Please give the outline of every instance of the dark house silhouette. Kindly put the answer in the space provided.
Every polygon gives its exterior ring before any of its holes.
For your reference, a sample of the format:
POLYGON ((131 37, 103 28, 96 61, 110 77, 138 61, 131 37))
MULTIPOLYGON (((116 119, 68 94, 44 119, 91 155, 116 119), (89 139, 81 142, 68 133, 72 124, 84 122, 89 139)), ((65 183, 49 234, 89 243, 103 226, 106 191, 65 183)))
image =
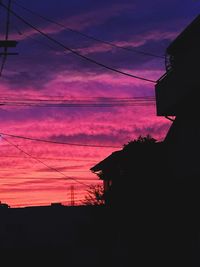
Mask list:
POLYGON ((200 82, 199 76, 200 44, 200 16, 198 16, 186 29, 181 32, 178 36, 169 46, 166 51, 166 72, 158 81, 155 88, 157 111, 157 116, 172 116, 195 115, 198 111, 198 102, 200 82))
POLYGON ((199 102, 200 90, 199 64, 200 60, 200 16, 197 16, 188 27, 180 33, 180 35, 171 43, 166 52, 167 65, 166 72, 158 81, 155 88, 156 96, 157 116, 176 116, 175 120, 172 125, 164 141, 167 147, 168 153, 167 152, 168 172, 169 176, 172 181, 172 189, 168 192, 172 195, 171 202, 173 206, 168 205, 168 209, 171 209, 169 218, 174 221, 171 225, 176 231, 176 239, 172 237, 173 242, 178 244, 177 249, 179 257, 182 262, 179 261, 179 266, 188 260, 187 266, 200 266, 200 256, 199 249, 200 245, 199 234, 200 230, 199 228, 200 222, 199 218, 200 198, 199 190, 200 186, 200 166, 199 162, 200 144, 199 102))
POLYGON ((170 174, 176 179, 186 180, 188 184, 193 180, 198 186, 200 173, 199 157, 200 145, 200 133, 199 112, 200 80, 199 73, 200 51, 200 14, 186 27, 168 47, 166 53, 166 72, 158 81, 155 87, 157 114, 159 116, 177 116, 171 127, 165 139, 165 143, 167 144, 169 149, 168 160, 172 164, 169 164, 170 174))
MULTIPOLYGON (((157 142, 153 139, 142 141, 132 141, 121 150, 113 153, 90 169, 97 174, 104 182, 104 188, 106 195, 106 203, 110 211, 111 218, 110 221, 113 236, 119 236, 119 253, 124 252, 127 260, 126 264, 132 260, 135 264, 139 259, 142 267, 149 262, 154 261, 154 265, 158 259, 167 257, 164 252, 167 246, 172 245, 170 242, 172 235, 173 228, 169 223, 169 211, 173 206, 173 197, 171 189, 172 185, 172 180, 167 176, 166 151, 166 146, 164 142, 157 142)), ((117 242, 114 237, 114 242, 117 242)))
POLYGON ((137 203, 141 205, 146 202, 150 194, 153 195, 158 194, 156 187, 157 187, 157 183, 161 182, 161 158, 164 159, 161 155, 161 148, 163 144, 161 142, 157 142, 153 139, 147 139, 146 142, 142 141, 134 141, 125 146, 122 150, 114 152, 106 158, 90 169, 94 172, 104 181, 104 190, 106 198, 106 205, 119 207, 124 205, 129 206, 137 203))
POLYGON ((200 266, 200 255, 199 251, 200 245, 199 230, 200 186, 200 134, 199 111, 200 81, 199 71, 200 53, 200 15, 168 46, 166 53, 166 72, 157 82, 155 87, 157 116, 177 116, 174 121, 164 141, 159 143, 133 143, 120 151, 115 152, 95 166, 90 169, 99 174, 100 178, 104 180, 104 187, 107 194, 107 205, 112 207, 113 213, 113 224, 121 236, 121 247, 126 245, 130 260, 132 255, 140 261, 140 266, 144 266, 151 261, 154 261, 154 266, 161 266, 166 263, 170 266, 200 266))
POLYGON ((200 185, 200 166, 199 162, 200 144, 199 101, 200 91, 200 78, 199 73, 200 51, 200 16, 197 16, 179 35, 170 45, 167 49, 166 54, 168 59, 167 70, 165 74, 159 79, 155 87, 156 97, 157 115, 162 116, 169 116, 174 115, 176 118, 171 127, 164 141, 168 148, 168 171, 176 186, 176 203, 178 210, 182 209, 182 213, 179 217, 188 222, 191 227, 195 227, 198 232, 197 226, 199 222, 197 210, 199 209, 200 201, 199 191, 200 185), (185 215, 188 219, 184 218, 185 215))

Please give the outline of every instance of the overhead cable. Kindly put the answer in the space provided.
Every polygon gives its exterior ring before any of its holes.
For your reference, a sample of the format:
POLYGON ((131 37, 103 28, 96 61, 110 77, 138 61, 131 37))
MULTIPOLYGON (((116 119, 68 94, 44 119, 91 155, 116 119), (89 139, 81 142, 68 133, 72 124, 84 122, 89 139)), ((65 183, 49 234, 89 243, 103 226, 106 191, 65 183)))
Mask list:
POLYGON ((41 107, 88 107, 86 108, 93 107, 115 107, 126 106, 124 107, 133 106, 137 106, 150 105, 155 103, 155 98, 153 97, 143 97, 121 98, 94 98, 93 100, 89 99, 36 99, 24 98, 18 99, 20 98, 6 97, 0 97, 0 105, 13 106, 20 106, 41 107))
MULTIPOLYGON (((75 50, 68 47, 59 41, 47 34, 40 30, 22 17, 12 10, 10 10, 11 14, 12 14, 17 18, 23 22, 25 24, 33 29, 40 34, 56 44, 61 47, 75 55, 85 60, 94 64, 102 67, 109 70, 132 78, 141 80, 152 83, 156 83, 156 81, 143 77, 142 77, 125 72, 114 68, 106 65, 95 60, 86 56, 81 54, 75 50)), ((2 3, 0 3, 1 6, 8 10, 8 7, 2 3)))
POLYGON ((100 39, 96 37, 92 36, 77 30, 71 28, 64 25, 64 24, 57 22, 30 9, 20 4, 16 1, 13 3, 22 9, 36 16, 37 16, 46 21, 61 27, 66 30, 80 35, 88 39, 108 45, 117 48, 122 49, 126 51, 132 52, 144 55, 158 58, 165 59, 165 56, 158 55, 151 53, 147 52, 132 48, 130 48, 114 44, 114 43, 100 39))
POLYGON ((1 138, 11 145, 12 146, 14 147, 29 157, 40 163, 52 171, 56 172, 60 174, 66 178, 68 180, 72 180, 78 183, 88 187, 89 185, 85 183, 80 181, 77 179, 73 177, 67 176, 62 172, 55 168, 48 165, 42 161, 38 159, 39 158, 33 156, 19 147, 20 146, 15 145, 14 143, 9 141, 8 139, 1 135, 1 138))
POLYGON ((121 148, 118 146, 100 145, 88 144, 73 143, 67 142, 54 141, 42 139, 28 137, 16 135, 3 133, 0 133, 1 138, 2 136, 6 136, 22 139, 33 141, 49 143, 54 144, 58 144, 74 146, 92 147, 98 148, 102 147, 100 148, 121 148))

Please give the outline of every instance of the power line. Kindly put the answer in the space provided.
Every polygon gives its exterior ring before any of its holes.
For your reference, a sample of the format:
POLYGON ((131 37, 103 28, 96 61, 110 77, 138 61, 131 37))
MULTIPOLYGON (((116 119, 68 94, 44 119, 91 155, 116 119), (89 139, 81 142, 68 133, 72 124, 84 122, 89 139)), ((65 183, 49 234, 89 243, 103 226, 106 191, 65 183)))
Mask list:
MULTIPOLYGON (((110 67, 104 64, 97 61, 86 56, 81 54, 73 49, 70 48, 63 44, 47 34, 37 28, 20 16, 15 12, 12 10, 10 10, 10 11, 14 16, 20 20, 25 24, 33 29, 45 37, 59 46, 70 52, 75 55, 85 60, 94 64, 102 67, 109 70, 120 74, 123 75, 137 79, 142 80, 147 82, 156 83, 156 81, 146 78, 135 75, 122 71, 119 70, 112 67, 110 67)), ((2 3, 0 3, 1 6, 8 10, 8 7, 2 3)))
POLYGON ((117 48, 122 49, 126 51, 132 52, 148 56, 164 59, 166 57, 146 52, 136 49, 120 46, 110 42, 100 39, 84 33, 80 31, 67 27, 61 23, 55 21, 40 14, 20 4, 16 1, 13 3, 24 10, 28 11, 28 12, 41 18, 46 21, 61 27, 64 29, 69 31, 75 33, 92 40, 98 42, 111 46, 117 48))
MULTIPOLYGON (((71 160, 72 162, 76 161, 74 162, 92 162, 94 163, 99 161, 88 159, 81 159, 77 158, 79 159, 67 158, 56 158, 42 157, 38 157, 38 159, 49 160, 53 160, 64 161, 71 160)), ((0 158, 19 158, 24 159, 24 157, 13 155, 0 155, 0 158)))
POLYGON ((78 183, 88 187, 89 185, 80 181, 77 179, 73 177, 67 176, 63 173, 57 169, 48 165, 42 161, 35 157, 30 154, 19 147, 5 138, 6 137, 1 136, 2 140, 3 139, 8 143, 26 155, 31 158, 42 164, 49 169, 60 174, 66 178, 67 179, 73 180, 78 183))
MULTIPOLYGON (((45 95, 43 94, 39 96, 42 98, 35 99, 35 95, 27 94, 29 95, 23 95, 25 101, 26 100, 38 100, 51 101, 50 97, 51 98, 54 98, 53 101, 60 101, 59 97, 60 98, 64 99, 64 101, 88 101, 95 100, 97 101, 102 100, 100 101, 104 100, 108 101, 109 100, 118 100, 116 101, 125 100, 138 100, 151 99, 155 100, 155 96, 150 95, 148 96, 143 96, 121 97, 111 96, 113 97, 100 96, 96 96, 84 97, 65 99, 67 95, 45 95), (31 95, 31 99, 30 97, 31 95)), ((0 97, 0 99, 11 99, 8 97, 19 97, 18 94, 8 93, 6 93, 6 95, 1 94, 0 97)), ((22 99, 24 99, 20 97, 20 101, 22 99)))
POLYGON ((145 106, 155 104, 153 103, 148 103, 150 102, 144 103, 125 104, 89 104, 85 105, 75 104, 37 104, 21 103, 11 102, 7 102, 5 103, 0 103, 0 106, 11 106, 22 107, 41 108, 79 108, 109 108, 120 107, 124 107, 145 106))
POLYGON ((72 108, 102 108, 125 107, 155 105, 155 96, 128 97, 101 97, 93 97, 87 98, 89 97, 78 99, 64 99, 66 96, 48 96, 48 99, 44 99, 44 96, 40 96, 43 97, 39 99, 33 98, 27 98, 26 96, 20 98, 20 99, 15 96, 11 95, 9 96, 0 96, 0 105, 11 106, 31 107, 46 108, 65 108, 63 107, 72 108), (52 99, 56 97, 57 99, 52 99), (63 99, 58 99, 60 97, 63 99))
POLYGON ((60 100, 44 100, 38 99, 32 100, 26 99, 22 100, 14 99, 1 99, 0 97, 0 103, 3 104, 26 104, 38 104, 42 103, 47 104, 53 104, 51 103, 58 104, 68 105, 70 106, 77 105, 81 106, 90 105, 96 106, 97 105, 108 105, 127 104, 135 104, 140 103, 155 102, 155 99, 150 99, 132 100, 110 101, 86 101, 60 100))
POLYGON ((5 96, 7 97, 0 97, 0 105, 19 106, 28 106, 49 107, 106 107, 127 106, 135 106, 151 104, 155 102, 155 97, 151 96, 131 97, 127 98, 105 97, 99 97, 76 99, 47 99, 39 98, 41 99, 31 98, 21 98, 9 97, 5 96))
MULTIPOLYGON (((41 98, 38 99, 34 98, 30 98, 24 97, 24 102, 25 101, 60 101, 64 102, 65 101, 78 103, 82 101, 83 103, 93 101, 100 101, 100 100, 113 102, 116 101, 132 101, 149 100, 155 100, 155 97, 153 96, 148 96, 122 97, 103 97, 99 96, 93 97, 84 97, 77 99, 66 99, 62 100, 58 99, 49 99, 49 97, 62 97, 62 98, 66 97, 62 95, 58 96, 48 96, 48 98, 45 99, 41 98)), ((7 93, 6 96, 0 96, 0 99, 9 99, 7 93)), ((14 98, 13 100, 19 101, 19 99, 16 99, 14 98)), ((13 94, 10 94, 10 96, 13 96, 13 94)), ((21 97, 20 100, 23 100, 21 97)), ((42 97, 44 97, 43 94, 42 97)))
POLYGON ((86 101, 80 100, 57 100, 53 99, 48 100, 42 99, 24 99, 18 100, 20 99, 4 98, 0 98, 0 105, 13 106, 19 106, 38 107, 45 108, 43 107, 49 108, 53 107, 58 108, 62 108, 66 107, 71 108, 103 108, 103 107, 108 108, 119 107, 138 106, 142 106, 151 105, 155 103, 155 99, 153 98, 149 98, 127 99, 120 99, 122 100, 114 99, 109 100, 105 99, 104 101, 95 100, 97 101, 84 100, 86 101))
POLYGON ((105 107, 109 108, 116 107, 141 106, 151 105, 155 103, 155 97, 151 96, 143 96, 143 97, 121 98, 109 97, 111 98, 101 97, 80 99, 40 99, 23 98, 17 99, 19 98, 5 97, 0 97, 0 105, 13 106, 17 106, 40 107, 45 107, 49 108, 54 107, 60 108, 65 107, 72 108, 76 107, 81 108, 95 108, 99 107, 101 108, 105 107))
POLYGON ((17 28, 16 24, 14 27, 18 34, 21 35, 25 36, 30 39, 34 42, 46 47, 47 47, 52 50, 58 52, 56 51, 60 51, 58 49, 52 46, 37 39, 35 39, 29 35, 24 33, 23 31, 18 28, 17 28))
POLYGON ((116 146, 102 145, 86 144, 82 144, 66 142, 53 141, 42 139, 28 137, 15 135, 3 133, 0 133, 0 137, 6 136, 22 139, 33 141, 49 143, 54 144, 68 145, 73 146, 89 147, 102 148, 120 148, 122 147, 116 146))

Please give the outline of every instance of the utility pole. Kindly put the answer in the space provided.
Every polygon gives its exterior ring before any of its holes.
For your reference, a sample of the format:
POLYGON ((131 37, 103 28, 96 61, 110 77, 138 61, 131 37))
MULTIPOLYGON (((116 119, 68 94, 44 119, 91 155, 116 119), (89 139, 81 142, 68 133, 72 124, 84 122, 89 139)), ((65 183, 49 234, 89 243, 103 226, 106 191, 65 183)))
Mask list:
MULTIPOLYGON (((13 40, 9 40, 9 36, 10 20, 10 14, 11 4, 11 0, 9 0, 8 3, 8 8, 7 12, 6 25, 5 40, 0 40, 0 48, 3 48, 3 51, 0 51, 0 56, 3 56, 1 65, 0 70, 0 76, 2 76, 2 73, 6 62, 7 56, 14 55, 18 55, 18 53, 12 52, 8 52, 8 49, 11 48, 16 47, 17 43, 17 41, 13 40)), ((2 0, 0 0, 0 4, 2 4, 2 0)))
MULTIPOLYGON (((0 40, 0 48, 8 49, 9 48, 15 48, 17 44, 17 41, 11 40, 0 40)), ((1 57, 3 54, 3 56, 14 55, 18 55, 18 53, 12 52, 0 52, 1 57)))

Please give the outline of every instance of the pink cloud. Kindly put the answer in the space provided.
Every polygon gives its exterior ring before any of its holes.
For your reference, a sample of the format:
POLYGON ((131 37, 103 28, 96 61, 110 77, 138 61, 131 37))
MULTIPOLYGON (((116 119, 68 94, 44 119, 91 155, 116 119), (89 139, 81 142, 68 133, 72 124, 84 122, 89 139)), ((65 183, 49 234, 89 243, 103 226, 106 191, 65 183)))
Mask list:
MULTIPOLYGON (((116 4, 116 5, 105 8, 103 8, 103 7, 93 11, 90 11, 81 15, 73 15, 69 17, 69 16, 61 21, 57 22, 63 25, 66 25, 66 27, 78 30, 82 30, 88 27, 100 25, 104 23, 112 17, 118 16, 123 10, 127 10, 131 7, 133 7, 132 4, 116 4)), ((27 39, 28 38, 39 34, 33 29, 28 28, 19 35, 19 33, 12 33, 11 38, 18 41, 27 39)), ((48 25, 38 27, 41 31, 46 33, 47 34, 58 34, 66 29, 62 28, 64 27, 57 26, 59 25, 49 23, 48 25)), ((0 35, 0 37, 4 38, 5 37, 0 35)), ((29 22, 28 18, 27 21, 29 22)))
MULTIPOLYGON (((55 172, 37 161, 28 157, 11 145, 7 145, 6 141, 0 139, 1 156, 8 156, 0 160, 1 173, 0 171, 1 181, 0 199, 12 205, 23 204, 36 204, 70 200, 70 185, 75 183, 77 199, 83 198, 86 193, 86 186, 76 184, 73 180, 65 180, 64 175, 73 177, 88 184, 94 184, 100 182, 96 176, 88 170, 96 163, 106 157, 116 149, 112 148, 95 148, 45 144, 5 137, 13 143, 34 157, 63 173, 55 172), (79 162, 87 159, 88 162, 79 162), (53 175, 56 179, 51 179, 53 175)), ((2 132, 36 138, 65 141, 75 143, 102 144, 121 147, 126 143, 142 134, 152 134, 154 138, 163 139, 170 125, 165 119, 156 117, 155 105, 147 106, 121 108, 117 107, 109 109, 51 109, 37 111, 29 108, 13 108, 1 107, 0 111, 4 115, 4 119, 0 121, 0 128, 2 132)), ((111 72, 95 74, 91 71, 84 72, 74 70, 70 71, 60 71, 40 89, 33 86, 25 87, 14 90, 2 83, 0 86, 1 96, 24 97, 40 98, 51 94, 73 99, 93 97, 129 97, 145 95, 154 95, 154 85, 143 81, 121 76, 111 72)), ((143 44, 149 40, 173 37, 174 33, 150 32, 138 39, 128 42, 117 42, 118 45, 136 47, 143 44)), ((151 69, 147 66, 142 69, 135 69, 133 74, 155 80, 163 73, 159 65, 157 69, 151 69)), ((94 14, 86 14, 77 22, 77 28, 83 21, 82 28, 94 22, 94 14), (88 22, 86 18, 90 18, 88 22)), ((83 53, 101 52, 102 46, 95 46, 83 53)), ((108 19, 109 10, 101 20, 108 19)), ((56 29, 49 27, 49 33, 53 33, 56 29)), ((130 72, 129 68, 122 71, 130 72)), ((116 8, 116 15, 120 9, 116 8)), ((32 30, 27 33, 33 35, 32 30)))
MULTIPOLYGON (((134 35, 134 38, 127 41, 117 41, 111 42, 115 45, 121 47, 128 47, 137 48, 144 45, 145 44, 150 41, 159 41, 165 39, 173 40, 177 35, 177 31, 164 31, 159 30, 155 31, 152 31, 146 32, 142 34, 134 35)), ((82 54, 99 53, 111 51, 116 48, 112 46, 104 44, 96 43, 97 44, 90 45, 90 46, 86 48, 81 48, 77 50, 80 52, 82 52, 82 54)))

